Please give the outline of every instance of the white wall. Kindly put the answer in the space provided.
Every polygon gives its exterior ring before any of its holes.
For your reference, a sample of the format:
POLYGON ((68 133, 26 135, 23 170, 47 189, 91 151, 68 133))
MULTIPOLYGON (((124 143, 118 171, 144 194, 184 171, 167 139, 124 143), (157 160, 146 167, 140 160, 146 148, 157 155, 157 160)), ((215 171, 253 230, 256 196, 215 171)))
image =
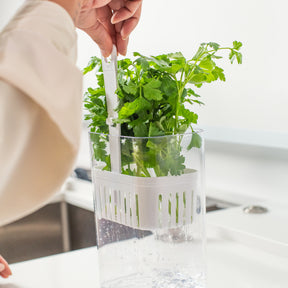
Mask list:
POLYGON ((232 202, 236 201, 238 195, 250 198, 255 198, 261 200, 268 200, 288 205, 288 196, 287 192, 288 182, 288 149, 278 149, 245 145, 230 144, 218 142, 213 142, 207 141, 206 150, 206 183, 207 193, 221 199, 221 195, 230 196, 232 202))

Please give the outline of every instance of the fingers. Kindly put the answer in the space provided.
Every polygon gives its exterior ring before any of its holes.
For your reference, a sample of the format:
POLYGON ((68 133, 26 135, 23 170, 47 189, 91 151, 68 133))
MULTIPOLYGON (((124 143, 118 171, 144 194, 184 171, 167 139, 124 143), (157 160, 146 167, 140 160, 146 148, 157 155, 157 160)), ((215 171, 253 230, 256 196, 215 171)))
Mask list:
POLYGON ((129 41, 127 36, 124 40, 121 33, 122 27, 125 23, 121 22, 114 25, 111 22, 112 12, 110 8, 106 4, 106 6, 96 9, 97 21, 98 24, 84 30, 98 45, 101 51, 101 53, 104 57, 108 57, 112 52, 113 44, 115 44, 117 48, 117 52, 122 55, 126 55, 127 51, 128 41, 129 41))
POLYGON ((126 2, 125 1, 125 6, 121 8, 117 11, 114 14, 111 20, 112 23, 115 24, 121 22, 130 18, 136 13, 136 11, 140 9, 142 2, 142 0, 130 0, 126 2))
POLYGON ((77 26, 79 28, 86 32, 98 45, 104 57, 108 57, 112 51, 113 44, 116 44, 118 53, 126 56, 129 39, 129 36, 139 22, 141 12, 142 0, 88 0, 83 4, 77 26))
POLYGON ((112 12, 108 5, 100 8, 87 10, 82 11, 79 18, 79 22, 77 26, 89 35, 98 45, 100 49, 103 56, 107 57, 111 54, 113 45, 116 42, 115 29, 111 22, 112 12))
POLYGON ((141 6, 136 12, 133 17, 129 18, 130 19, 125 20, 122 26, 121 32, 121 37, 124 39, 128 38, 132 31, 134 30, 138 23, 140 19, 141 11, 141 6))
POLYGON ((7 278, 10 276, 11 276, 12 273, 11 273, 7 271, 6 273, 6 270, 0 273, 0 275, 1 277, 6 279, 7 278))
POLYGON ((101 53, 104 57, 108 57, 111 54, 113 46, 113 41, 111 37, 103 25, 99 22, 98 21, 95 25, 89 28, 84 30, 98 45, 101 51, 101 53))
POLYGON ((122 28, 120 32, 121 36, 123 40, 127 39, 133 30, 134 30, 138 23, 140 19, 141 14, 142 2, 141 0, 133 0, 135 1, 129 1, 125 2, 126 6, 121 8, 112 15, 111 21, 114 25, 115 22, 115 24, 123 22, 122 28))
POLYGON ((118 34, 117 34, 118 36, 116 40, 117 40, 117 49, 118 53, 124 56, 127 54, 127 50, 129 39, 130 38, 126 38, 125 40, 118 34))
POLYGON ((116 38, 116 44, 118 53, 124 56, 125 56, 127 52, 127 48, 129 40, 129 38, 128 37, 124 39, 123 38, 121 34, 123 24, 122 22, 120 23, 115 24, 116 38))
POLYGON ((7 278, 11 275, 12 275, 11 269, 10 269, 8 264, 5 259, 1 256, 0 257, 0 276, 4 277, 2 278, 7 278))
POLYGON ((96 9, 97 19, 104 27, 106 29, 108 33, 111 37, 114 43, 115 41, 115 28, 113 24, 111 22, 112 13, 111 9, 107 6, 106 6, 96 9))

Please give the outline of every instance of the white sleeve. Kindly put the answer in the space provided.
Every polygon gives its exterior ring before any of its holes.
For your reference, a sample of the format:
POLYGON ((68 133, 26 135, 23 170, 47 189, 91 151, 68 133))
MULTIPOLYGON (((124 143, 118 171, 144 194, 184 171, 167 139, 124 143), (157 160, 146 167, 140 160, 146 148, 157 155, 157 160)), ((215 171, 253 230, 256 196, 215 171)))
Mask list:
POLYGON ((77 154, 81 129, 82 75, 75 65, 76 55, 76 33, 72 20, 67 12, 61 7, 54 3, 47 1, 27 1, 0 35, 0 225, 6 224, 32 212, 44 205, 59 188, 71 171, 77 154))

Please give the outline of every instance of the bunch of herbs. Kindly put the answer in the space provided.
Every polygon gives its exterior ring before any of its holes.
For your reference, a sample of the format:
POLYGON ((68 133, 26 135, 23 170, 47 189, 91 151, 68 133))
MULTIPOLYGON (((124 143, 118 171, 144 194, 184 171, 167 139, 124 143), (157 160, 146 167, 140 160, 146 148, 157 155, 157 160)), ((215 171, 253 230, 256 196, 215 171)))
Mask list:
MULTIPOLYGON (((118 61, 118 87, 115 92, 120 103, 117 108, 118 116, 113 122, 121 125, 121 135, 136 138, 127 138, 121 141, 121 173, 136 176, 150 177, 152 174, 156 176, 179 175, 183 174, 185 170, 185 158, 181 153, 181 145, 182 135, 189 130, 193 132, 187 149, 200 148, 202 144, 200 136, 194 132, 194 126, 198 120, 198 115, 192 111, 193 105, 203 105, 199 94, 194 90, 199 88, 204 84, 219 80, 226 81, 224 70, 216 64, 223 57, 220 53, 224 50, 229 52, 229 60, 233 63, 236 59, 238 64, 242 64, 241 42, 234 41, 232 47, 221 47, 215 42, 202 43, 194 56, 190 59, 186 59, 181 52, 171 53, 148 57, 136 52, 134 53, 135 61, 127 58, 118 61), (176 137, 161 137, 168 135, 179 135, 176 137)), ((108 138, 109 128, 106 122, 108 117, 104 83, 104 78, 101 59, 93 56, 84 71, 85 74, 95 69, 97 88, 89 88, 85 95, 85 107, 88 112, 85 119, 89 121, 92 134, 93 149, 95 160, 105 163, 103 170, 111 170, 110 157, 106 149, 108 138)))

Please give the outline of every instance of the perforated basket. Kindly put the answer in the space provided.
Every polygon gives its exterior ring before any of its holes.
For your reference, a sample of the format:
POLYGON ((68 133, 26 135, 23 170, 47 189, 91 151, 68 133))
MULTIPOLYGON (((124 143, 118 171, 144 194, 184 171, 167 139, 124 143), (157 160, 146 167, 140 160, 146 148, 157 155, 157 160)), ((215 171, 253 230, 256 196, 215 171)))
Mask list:
POLYGON ((193 222, 193 214, 195 213, 196 197, 199 183, 196 170, 191 170, 187 173, 179 176, 147 177, 138 177, 94 169, 93 173, 95 208, 98 217, 113 221, 134 228, 146 230, 162 228, 182 226, 193 222))

